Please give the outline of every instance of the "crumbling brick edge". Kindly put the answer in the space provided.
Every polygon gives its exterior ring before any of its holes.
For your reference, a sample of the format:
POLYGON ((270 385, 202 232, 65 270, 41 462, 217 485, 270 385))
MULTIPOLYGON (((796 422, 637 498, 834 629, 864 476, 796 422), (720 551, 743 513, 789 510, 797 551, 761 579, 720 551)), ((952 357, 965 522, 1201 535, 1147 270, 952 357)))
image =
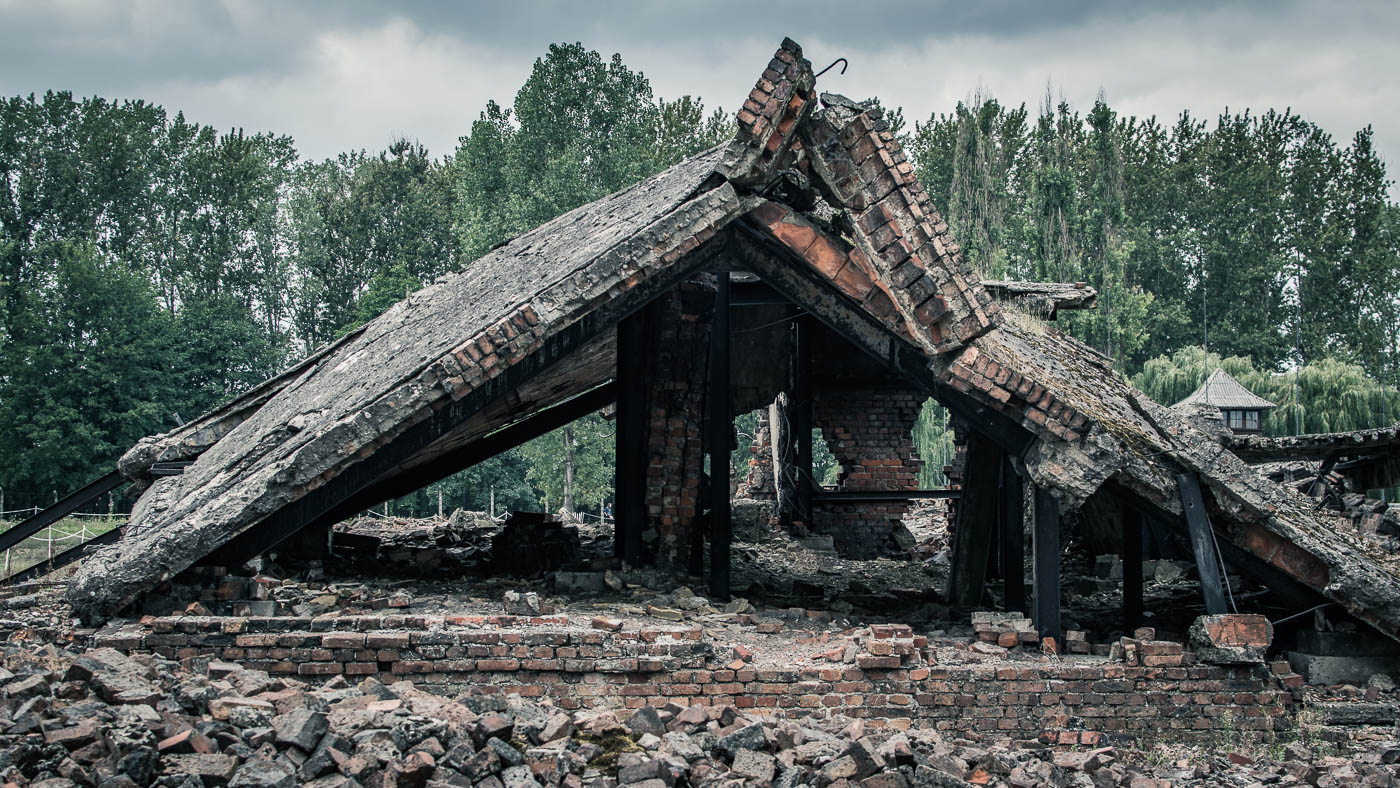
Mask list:
POLYGON ((409 679, 423 689, 454 697, 468 694, 548 698, 560 708, 638 708, 645 705, 725 705, 788 718, 862 717, 870 727, 904 730, 914 727, 1038 739, 1049 744, 1086 746, 1176 736, 1183 740, 1206 740, 1227 732, 1283 733, 1289 729, 1301 700, 1278 665, 1150 667, 1076 658, 1022 664, 910 665, 885 669, 825 663, 779 670, 737 665, 716 654, 699 627, 611 632, 571 627, 564 617, 351 616, 338 618, 185 616, 152 618, 73 633, 77 646, 109 647, 128 654, 151 653, 182 661, 193 671, 216 659, 307 680, 372 677, 387 682, 409 679))

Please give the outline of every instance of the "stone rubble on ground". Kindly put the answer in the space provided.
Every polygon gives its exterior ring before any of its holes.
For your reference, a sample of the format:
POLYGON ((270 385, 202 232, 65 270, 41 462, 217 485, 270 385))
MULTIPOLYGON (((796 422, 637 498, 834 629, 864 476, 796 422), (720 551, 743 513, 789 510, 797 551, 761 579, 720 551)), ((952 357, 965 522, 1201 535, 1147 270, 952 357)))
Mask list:
POLYGON ((1296 742, 1279 748, 1282 758, 1256 757, 1233 751, 1180 750, 1171 759, 1110 747, 1062 749, 1033 740, 974 741, 922 730, 871 729, 864 720, 781 720, 746 716, 732 706, 649 706, 631 711, 571 711, 516 696, 471 696, 451 700, 422 691, 406 680, 387 686, 372 678, 353 685, 340 676, 318 686, 213 660, 198 674, 178 663, 99 648, 76 654, 48 645, 26 648, 9 644, 0 654, 0 779, 8 786, 229 786, 347 786, 525 788, 532 786, 642 786, 646 788, 746 785, 887 788, 906 786, 965 786, 1350 785, 1400 785, 1400 743, 1391 735, 1348 757, 1322 756, 1296 742))

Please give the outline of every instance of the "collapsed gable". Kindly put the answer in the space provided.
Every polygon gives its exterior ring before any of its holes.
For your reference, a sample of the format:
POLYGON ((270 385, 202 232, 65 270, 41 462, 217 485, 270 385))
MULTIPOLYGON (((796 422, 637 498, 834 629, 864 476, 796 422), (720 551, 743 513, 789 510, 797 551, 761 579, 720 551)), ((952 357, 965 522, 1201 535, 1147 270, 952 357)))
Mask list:
MULTIPOLYGON (((182 476, 163 481, 143 499, 122 542, 86 560, 68 590, 75 612, 89 620, 115 614, 144 591, 256 528, 263 547, 344 505, 387 492, 444 452, 467 448, 513 420, 598 384, 609 357, 597 349, 620 320, 706 265, 745 268, 935 397, 1010 454, 1034 484, 1052 493, 1062 509, 1076 508, 1106 485, 1168 519, 1181 516, 1178 475, 1195 474, 1207 489, 1220 536, 1257 561, 1330 598, 1393 637, 1400 633, 1400 568, 1298 496, 1255 473, 1190 420, 1152 402, 1122 379, 1098 352, 1036 321, 1004 314, 972 271, 894 138, 878 115, 837 96, 818 97, 810 66, 795 43, 785 40, 744 104, 735 141, 536 228, 395 307, 354 336, 271 384, 234 417, 213 420, 223 430, 182 476), (576 388, 552 384, 571 363, 584 370, 576 388)), ((172 435, 152 447, 184 440, 172 435)))

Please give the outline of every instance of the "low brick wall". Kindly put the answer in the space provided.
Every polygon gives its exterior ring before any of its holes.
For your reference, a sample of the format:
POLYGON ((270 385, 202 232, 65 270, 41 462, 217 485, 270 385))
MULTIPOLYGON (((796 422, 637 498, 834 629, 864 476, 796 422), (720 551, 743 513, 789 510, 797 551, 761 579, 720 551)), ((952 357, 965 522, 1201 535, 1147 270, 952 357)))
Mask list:
MULTIPOLYGON (((370 675, 387 682, 409 678, 422 687, 445 694, 548 696, 560 708, 629 708, 670 703, 733 706, 790 717, 823 717, 836 714, 867 719, 872 726, 976 731, 1071 744, 1094 745, 1102 741, 1177 735, 1196 738, 1226 731, 1283 731, 1297 706, 1292 692, 1265 667, 1135 667, 1094 658, 1067 658, 1062 661, 939 665, 927 644, 904 657, 863 655, 858 664, 821 663, 781 670, 740 664, 717 652, 698 627, 610 632, 569 626, 563 618, 372 616, 328 618, 151 617, 144 622, 77 632, 80 644, 184 660, 197 670, 199 660, 225 660, 277 674, 313 679, 341 675, 351 680, 370 675)), ((785 649, 802 649, 788 640, 785 649)))

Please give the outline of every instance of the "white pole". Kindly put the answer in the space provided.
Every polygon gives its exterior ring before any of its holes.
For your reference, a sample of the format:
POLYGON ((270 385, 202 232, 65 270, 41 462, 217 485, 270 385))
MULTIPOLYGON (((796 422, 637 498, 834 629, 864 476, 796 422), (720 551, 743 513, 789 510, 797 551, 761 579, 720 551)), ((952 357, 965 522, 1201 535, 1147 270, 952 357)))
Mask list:
POLYGON ((437 514, 439 520, 443 518, 443 495, 441 487, 438 492, 438 510, 437 514))

